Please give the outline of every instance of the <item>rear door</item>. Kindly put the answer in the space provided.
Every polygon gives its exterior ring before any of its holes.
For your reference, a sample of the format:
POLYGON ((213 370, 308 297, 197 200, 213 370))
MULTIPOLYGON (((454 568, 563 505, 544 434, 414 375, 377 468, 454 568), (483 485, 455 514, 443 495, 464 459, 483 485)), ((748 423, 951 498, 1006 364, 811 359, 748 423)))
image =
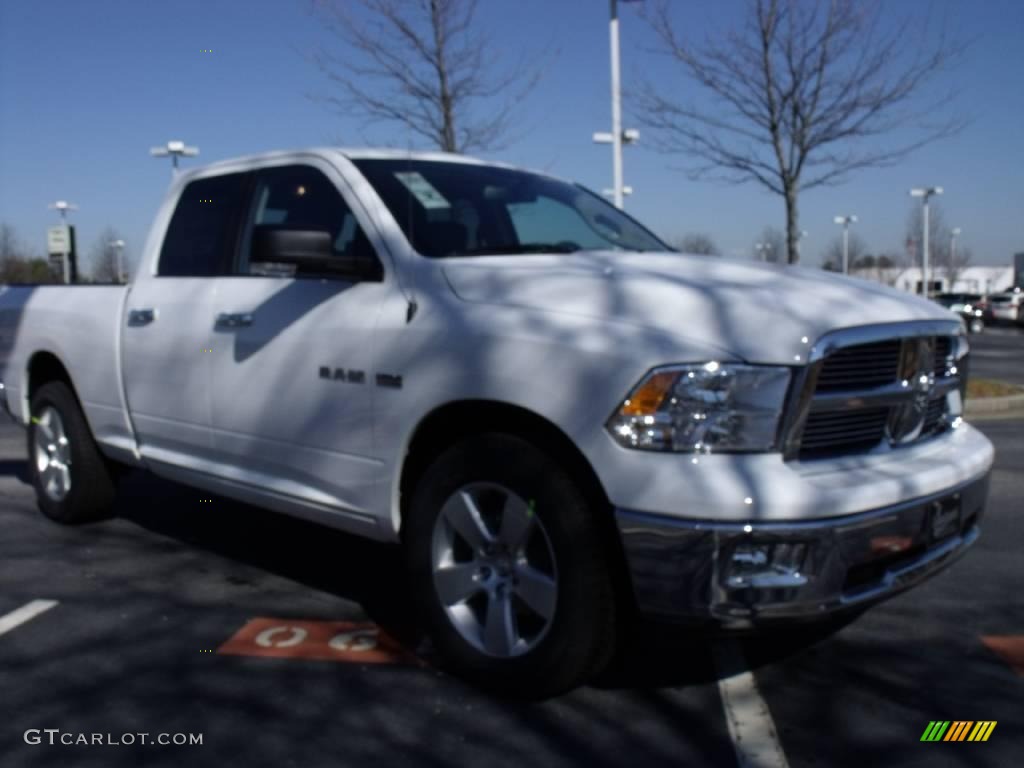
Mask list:
POLYGON ((235 251, 240 213, 250 174, 236 173, 198 179, 184 187, 163 240, 155 274, 138 276, 128 295, 122 335, 122 366, 129 409, 141 451, 147 459, 199 469, 208 458, 212 443, 210 435, 211 376, 214 335, 212 308, 216 276, 225 273, 235 251))
POLYGON ((339 264, 359 259, 381 265, 369 235, 372 225, 342 177, 327 162, 312 158, 302 163, 256 170, 235 264, 229 277, 219 278, 213 315, 217 319, 210 358, 213 378, 211 419, 216 460, 234 479, 309 504, 360 517, 368 514, 371 496, 380 487, 381 463, 372 456, 372 395, 378 383, 374 366, 374 329, 385 297, 391 293, 394 280, 383 273, 369 277, 333 273, 307 274, 287 265, 255 261, 254 234, 261 227, 327 231, 339 264))

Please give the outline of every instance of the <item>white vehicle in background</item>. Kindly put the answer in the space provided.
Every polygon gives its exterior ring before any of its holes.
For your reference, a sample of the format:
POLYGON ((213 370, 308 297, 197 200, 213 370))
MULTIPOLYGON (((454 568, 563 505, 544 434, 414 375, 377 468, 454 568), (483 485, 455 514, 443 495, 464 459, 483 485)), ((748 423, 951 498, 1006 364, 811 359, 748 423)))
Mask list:
POLYGON ((968 332, 974 334, 983 332, 985 323, 984 318, 988 304, 985 297, 981 294, 963 293, 941 293, 931 296, 935 302, 947 308, 955 314, 961 317, 968 332))
POLYGON ((1018 287, 1002 293, 993 294, 989 296, 989 311, 993 320, 1016 324, 1024 321, 1024 310, 1022 306, 1024 302, 1024 292, 1018 287))
POLYGON ((990 442, 961 418, 969 348, 959 320, 932 302, 874 284, 810 270, 679 254, 596 194, 549 176, 447 155, 325 149, 242 158, 183 173, 175 179, 153 225, 132 285, 6 288, 0 296, 1 401, 26 429, 30 471, 42 511, 57 522, 78 523, 110 514, 118 465, 138 466, 185 484, 402 546, 422 619, 444 664, 484 687, 539 696, 575 687, 599 671, 615 651, 616 628, 637 611, 670 619, 745 628, 825 617, 870 605, 923 581, 960 556, 979 536, 993 454, 990 442))

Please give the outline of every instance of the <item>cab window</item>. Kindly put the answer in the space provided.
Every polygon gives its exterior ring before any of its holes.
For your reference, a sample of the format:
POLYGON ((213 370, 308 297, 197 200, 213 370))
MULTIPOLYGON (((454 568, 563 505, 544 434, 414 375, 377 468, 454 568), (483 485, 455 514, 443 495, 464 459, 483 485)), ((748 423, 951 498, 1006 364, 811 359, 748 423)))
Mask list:
POLYGON ((227 174, 195 180, 185 187, 180 197, 163 241, 157 272, 159 276, 182 277, 202 277, 226 274, 233 255, 238 217, 243 198, 247 174, 227 174))
POLYGON ((369 259, 376 260, 376 255, 365 233, 334 184, 318 169, 307 166, 288 166, 258 171, 234 275, 297 276, 295 266, 257 260, 254 249, 254 234, 262 227, 283 227, 288 229, 326 231, 330 239, 332 255, 340 260, 369 259))

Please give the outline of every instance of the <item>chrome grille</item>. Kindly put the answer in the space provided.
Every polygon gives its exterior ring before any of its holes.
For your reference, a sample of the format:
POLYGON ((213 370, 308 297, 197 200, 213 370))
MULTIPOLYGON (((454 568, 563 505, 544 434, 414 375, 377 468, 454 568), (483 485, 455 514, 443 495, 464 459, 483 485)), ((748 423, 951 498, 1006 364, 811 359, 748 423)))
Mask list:
POLYGON ((884 438, 886 424, 889 416, 889 408, 876 408, 851 411, 837 411, 816 413, 810 416, 805 427, 801 442, 801 457, 806 458, 812 455, 820 457, 870 449, 878 445, 884 438))
POLYGON ((792 396, 794 415, 788 416, 782 437, 785 457, 805 460, 861 453, 882 447, 904 445, 948 429, 948 394, 960 386, 967 360, 954 361, 954 356, 963 354, 955 339, 956 328, 945 322, 926 322, 886 327, 871 327, 833 333, 812 350, 812 361, 792 396), (886 329, 894 329, 886 338, 881 334, 886 329))
POLYGON ((900 340, 896 339, 870 344, 859 345, 839 350, 827 358, 818 376, 817 392, 840 391, 883 385, 897 381, 901 346, 900 340))
POLYGON ((946 402, 944 397, 929 401, 926 411, 922 435, 929 435, 941 430, 942 426, 942 419, 946 412, 946 402))

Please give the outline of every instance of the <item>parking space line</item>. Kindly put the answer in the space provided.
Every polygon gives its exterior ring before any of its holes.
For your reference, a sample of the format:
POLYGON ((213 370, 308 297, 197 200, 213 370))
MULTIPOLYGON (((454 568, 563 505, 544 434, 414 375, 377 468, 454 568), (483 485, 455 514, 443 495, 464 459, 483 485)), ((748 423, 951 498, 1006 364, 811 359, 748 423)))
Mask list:
POLYGON ((11 612, 0 617, 0 635, 3 635, 57 605, 58 601, 52 600, 38 599, 30 602, 11 612))
POLYGON ((725 717, 736 755, 739 768, 788 768, 788 762, 780 744, 771 714, 759 691, 753 674, 747 668, 738 644, 733 641, 724 641, 714 644, 714 657, 719 676, 718 685, 725 717))

